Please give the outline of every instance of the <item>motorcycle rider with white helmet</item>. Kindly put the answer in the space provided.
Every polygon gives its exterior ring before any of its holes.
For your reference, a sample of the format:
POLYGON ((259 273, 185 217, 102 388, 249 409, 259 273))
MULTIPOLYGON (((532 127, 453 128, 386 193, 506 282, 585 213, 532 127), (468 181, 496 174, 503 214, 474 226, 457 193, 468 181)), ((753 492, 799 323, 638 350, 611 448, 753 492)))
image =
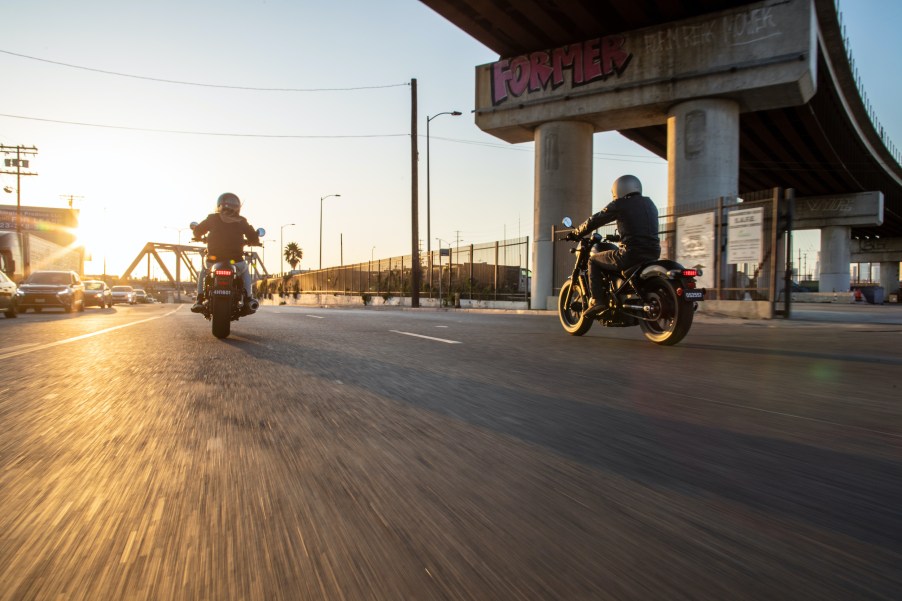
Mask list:
POLYGON ((244 245, 260 245, 258 233, 248 222, 246 218, 240 215, 241 202, 238 196, 229 191, 220 195, 217 200, 215 213, 210 214, 193 228, 194 238, 199 239, 207 233, 207 254, 204 266, 198 277, 196 302, 191 308, 191 312, 202 313, 204 309, 203 287, 207 272, 216 261, 231 261, 236 267, 242 279, 246 294, 245 314, 253 313, 248 307, 253 295, 251 277, 247 263, 244 259, 244 245))
POLYGON ((592 296, 588 310, 593 311, 606 306, 607 301, 605 291, 605 272, 621 272, 640 263, 656 260, 660 257, 659 221, 657 208, 651 199, 642 195, 642 186, 640 180, 632 175, 623 175, 614 181, 611 189, 613 200, 604 208, 590 217, 567 235, 567 239, 578 240, 588 232, 615 221, 621 238, 619 249, 592 253, 589 264, 589 278, 592 296))

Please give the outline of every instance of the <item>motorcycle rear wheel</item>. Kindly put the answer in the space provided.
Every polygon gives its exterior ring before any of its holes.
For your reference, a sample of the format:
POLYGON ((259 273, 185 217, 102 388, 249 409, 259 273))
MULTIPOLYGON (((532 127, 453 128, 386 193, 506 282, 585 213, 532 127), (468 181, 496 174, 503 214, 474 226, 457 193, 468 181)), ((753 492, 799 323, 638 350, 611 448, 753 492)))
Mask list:
POLYGON ((564 329, 568 334, 575 336, 581 336, 588 332, 592 325, 592 319, 585 317, 584 312, 589 300, 579 284, 574 288, 571 296, 572 280, 567 280, 563 285, 559 294, 558 307, 559 318, 564 329))
POLYGON ((640 327, 647 339, 657 344, 665 346, 675 345, 685 337, 691 327, 694 313, 691 304, 680 300, 671 282, 662 277, 653 277, 643 285, 641 295, 644 301, 651 309, 649 320, 640 320, 640 327))
POLYGON ((231 298, 227 296, 225 297, 218 297, 214 296, 210 301, 211 305, 211 310, 212 332, 214 336, 221 339, 228 337, 230 333, 231 311, 231 298))

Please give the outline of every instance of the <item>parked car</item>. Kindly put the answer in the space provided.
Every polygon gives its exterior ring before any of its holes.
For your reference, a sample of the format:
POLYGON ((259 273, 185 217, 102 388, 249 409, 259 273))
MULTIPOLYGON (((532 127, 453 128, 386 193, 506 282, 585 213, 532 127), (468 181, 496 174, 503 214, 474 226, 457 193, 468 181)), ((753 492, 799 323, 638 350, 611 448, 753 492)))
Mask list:
POLYGON ((134 288, 130 286, 113 286, 111 290, 113 304, 122 303, 126 303, 132 305, 136 303, 136 297, 134 288))
POLYGON ((18 288, 17 295, 17 310, 24 313, 30 308, 39 313, 45 308, 60 308, 67 312, 84 311, 84 286, 78 274, 73 271, 36 271, 26 278, 18 288))
POLYGON ((17 286, 14 281, 9 278, 6 274, 0 271, 0 309, 7 318, 12 318, 17 316, 17 286))
POLYGON ((141 289, 135 289, 135 298, 136 302, 141 303, 147 303, 149 298, 145 290, 141 289))
POLYGON ((85 290, 85 306, 99 306, 100 308, 111 307, 113 303, 112 296, 112 292, 108 285, 103 281, 99 280, 84 280, 85 290))

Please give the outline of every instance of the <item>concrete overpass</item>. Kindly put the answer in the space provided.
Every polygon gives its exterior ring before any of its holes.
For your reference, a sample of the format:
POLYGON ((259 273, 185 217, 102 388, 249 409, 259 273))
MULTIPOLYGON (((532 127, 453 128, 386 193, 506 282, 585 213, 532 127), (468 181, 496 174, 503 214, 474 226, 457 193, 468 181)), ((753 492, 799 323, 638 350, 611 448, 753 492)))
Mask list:
POLYGON ((879 214, 857 220, 807 221, 822 229, 822 289, 848 289, 853 240, 882 240, 881 253, 864 255, 856 245, 854 255, 880 257, 883 285, 894 289, 898 284, 902 234, 902 170, 899 152, 879 126, 859 88, 833 0, 797 0, 758 2, 743 0, 600 0, 588 3, 577 0, 421 0, 425 4, 500 55, 498 64, 477 68, 477 125, 508 142, 536 141, 536 203, 533 300, 541 306, 548 283, 541 278, 549 227, 563 211, 587 215, 591 209, 591 133, 614 129, 668 161, 670 209, 684 201, 736 195, 774 187, 795 188, 797 198, 821 198, 806 205, 812 209, 832 207, 840 212, 864 192, 881 192, 879 214), (585 52, 594 52, 602 71, 599 84, 572 81, 555 97, 553 74, 537 72, 540 67, 558 67, 576 43, 592 39, 585 52), (758 50, 728 54, 746 42, 737 38, 726 50, 708 42, 706 64, 694 58, 720 25, 714 18, 730 23, 731 34, 759 31, 761 40, 773 35, 769 55, 758 50), (485 94, 495 86, 520 92, 536 82, 516 80, 532 64, 538 84, 548 84, 531 100, 518 97, 515 111, 485 94), (636 48, 661 55, 651 70, 646 59, 639 83, 630 80, 624 58, 616 53, 624 38, 636 48), (569 165, 564 170, 549 170, 549 138, 569 165), (719 159, 693 162, 687 159, 699 143, 719 159), (684 57, 695 61, 680 70, 684 57), (846 199, 829 204, 823 198, 846 199), (551 102, 567 109, 549 109, 551 102))

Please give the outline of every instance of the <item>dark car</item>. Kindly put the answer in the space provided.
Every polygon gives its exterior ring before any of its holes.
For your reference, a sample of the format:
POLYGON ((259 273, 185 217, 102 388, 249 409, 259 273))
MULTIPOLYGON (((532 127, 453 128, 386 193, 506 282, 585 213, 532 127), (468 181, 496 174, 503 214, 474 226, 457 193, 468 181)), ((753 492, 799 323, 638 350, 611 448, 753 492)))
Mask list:
POLYGON ((137 303, 147 303, 149 296, 144 289, 135 289, 135 299, 137 303))
POLYGON ((6 274, 0 271, 0 309, 7 318, 12 318, 17 316, 17 286, 6 274))
POLYGON ((24 314, 29 308, 39 312, 46 308, 60 308, 67 312, 84 311, 84 287, 77 273, 73 271, 35 271, 18 287, 17 296, 17 309, 24 314))
POLYGON ((99 280, 84 280, 85 292, 84 298, 85 302, 85 306, 97 306, 101 308, 109 308, 113 305, 111 288, 103 281, 99 280))

